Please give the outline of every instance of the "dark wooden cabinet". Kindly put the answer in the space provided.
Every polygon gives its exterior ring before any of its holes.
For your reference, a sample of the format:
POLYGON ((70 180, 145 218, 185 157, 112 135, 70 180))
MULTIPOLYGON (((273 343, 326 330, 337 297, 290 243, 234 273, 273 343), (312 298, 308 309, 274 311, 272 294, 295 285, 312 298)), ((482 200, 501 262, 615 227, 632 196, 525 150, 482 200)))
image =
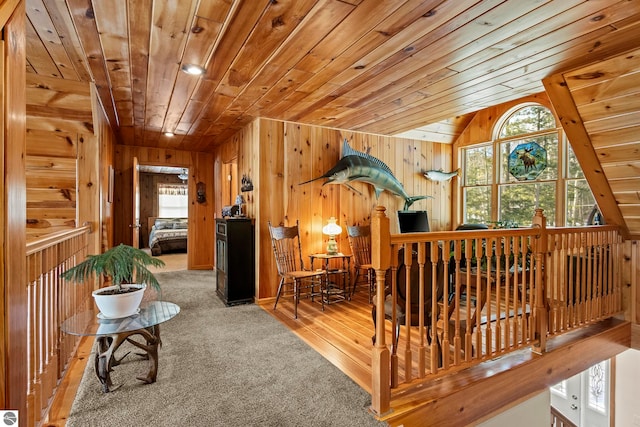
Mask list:
POLYGON ((217 293, 224 303, 228 305, 253 302, 255 285, 254 263, 254 231, 253 220, 246 218, 231 218, 227 219, 216 219, 216 249, 217 293))

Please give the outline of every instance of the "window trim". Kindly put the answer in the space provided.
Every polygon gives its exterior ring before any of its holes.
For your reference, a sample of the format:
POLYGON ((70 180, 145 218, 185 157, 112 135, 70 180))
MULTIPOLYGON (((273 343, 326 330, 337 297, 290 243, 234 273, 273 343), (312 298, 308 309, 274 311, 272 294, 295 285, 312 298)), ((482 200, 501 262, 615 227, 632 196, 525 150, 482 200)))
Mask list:
MULTIPOLYGON (((503 143, 517 139, 530 138, 556 132, 558 147, 557 153, 558 157, 557 176, 555 180, 556 206, 553 222, 556 226, 565 226, 567 219, 567 193, 568 183, 575 178, 569 179, 567 167, 569 144, 568 139, 560 124, 559 119, 551 107, 542 102, 527 101, 516 104, 504 110, 494 122, 488 136, 491 136, 491 140, 465 144, 457 147, 456 153, 457 163, 463 172, 460 182, 459 191, 455 199, 460 206, 457 210, 459 217, 458 223, 464 222, 466 217, 466 207, 465 196, 467 188, 480 187, 485 185, 466 186, 465 168, 466 159, 465 150, 488 145, 492 147, 492 180, 489 185, 491 193, 491 206, 490 221, 498 221, 500 212, 500 187, 509 184, 499 182, 502 165, 500 163, 500 150, 503 143), (554 117, 556 127, 505 138, 499 138, 500 131, 507 121, 518 111, 529 106, 538 106, 548 109, 554 117)), ((537 180, 531 182, 550 182, 550 180, 537 180)))

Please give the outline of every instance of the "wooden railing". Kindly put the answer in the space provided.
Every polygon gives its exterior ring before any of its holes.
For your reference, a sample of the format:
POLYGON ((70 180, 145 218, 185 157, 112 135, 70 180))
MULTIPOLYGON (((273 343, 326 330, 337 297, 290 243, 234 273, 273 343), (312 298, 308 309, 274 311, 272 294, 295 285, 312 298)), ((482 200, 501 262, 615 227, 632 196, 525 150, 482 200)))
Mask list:
POLYGON ((545 352, 547 336, 565 332, 588 323, 610 317, 621 310, 620 265, 622 240, 613 226, 547 229, 542 210, 537 210, 530 228, 418 233, 391 235, 384 207, 377 207, 372 222, 372 261, 376 274, 375 322, 376 326, 376 339, 373 351, 372 409, 381 415, 389 410, 391 388, 463 366, 484 361, 528 346, 540 353, 545 352))
POLYGON ((59 278, 60 274, 84 259, 87 254, 87 245, 90 226, 57 233, 27 244, 26 253, 27 257, 28 321, 27 330, 28 342, 27 347, 28 381, 26 385, 28 418, 28 425, 39 425, 48 408, 59 381, 62 377, 79 341, 78 337, 64 334, 60 330, 61 323, 75 312, 86 309, 91 300, 90 296, 94 286, 90 281, 82 284, 69 283, 59 278))
POLYGON ((550 418, 551 416, 550 423, 551 427, 578 427, 559 411, 551 405, 550 410, 550 418))

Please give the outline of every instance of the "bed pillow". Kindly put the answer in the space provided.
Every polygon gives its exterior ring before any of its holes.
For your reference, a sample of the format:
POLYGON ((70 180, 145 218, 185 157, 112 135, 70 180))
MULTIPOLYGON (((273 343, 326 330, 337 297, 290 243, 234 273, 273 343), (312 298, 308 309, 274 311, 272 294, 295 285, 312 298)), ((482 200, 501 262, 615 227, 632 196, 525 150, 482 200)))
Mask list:
POLYGON ((155 222, 154 227, 159 230, 162 229, 173 229, 174 227, 174 220, 172 219, 156 219, 155 222))
POLYGON ((188 227, 188 222, 178 221, 173 224, 173 228, 176 229, 187 229, 188 227))

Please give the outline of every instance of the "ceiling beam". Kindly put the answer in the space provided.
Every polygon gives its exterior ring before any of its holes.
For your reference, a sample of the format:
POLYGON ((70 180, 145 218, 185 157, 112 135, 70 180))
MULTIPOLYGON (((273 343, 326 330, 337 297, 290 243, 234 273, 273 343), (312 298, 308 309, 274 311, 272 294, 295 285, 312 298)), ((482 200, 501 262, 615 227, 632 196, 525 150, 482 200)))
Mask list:
POLYGON ((629 230, 605 175, 590 138, 562 73, 558 73, 543 80, 546 91, 553 106, 587 180, 601 212, 607 224, 619 226, 621 233, 625 239, 629 239, 630 235, 629 230))

